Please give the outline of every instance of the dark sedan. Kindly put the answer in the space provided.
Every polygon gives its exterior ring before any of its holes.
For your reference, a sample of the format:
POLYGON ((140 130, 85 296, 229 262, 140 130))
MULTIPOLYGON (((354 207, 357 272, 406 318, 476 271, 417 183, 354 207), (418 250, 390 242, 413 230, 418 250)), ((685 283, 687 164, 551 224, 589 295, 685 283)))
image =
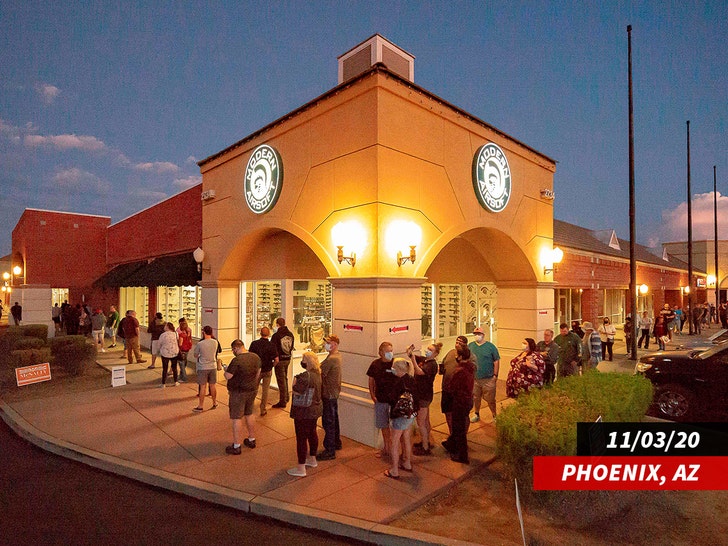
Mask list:
POLYGON ((728 342, 707 349, 661 352, 642 357, 634 370, 650 379, 656 389, 650 413, 661 418, 677 421, 728 421, 728 342))

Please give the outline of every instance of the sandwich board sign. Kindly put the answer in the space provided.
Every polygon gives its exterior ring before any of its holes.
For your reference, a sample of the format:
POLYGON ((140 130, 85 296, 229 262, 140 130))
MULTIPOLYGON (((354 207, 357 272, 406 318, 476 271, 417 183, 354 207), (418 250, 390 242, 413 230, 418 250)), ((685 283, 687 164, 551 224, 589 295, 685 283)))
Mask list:
POLYGON ((122 386, 126 385, 126 366, 116 366, 112 367, 112 376, 111 383, 112 387, 122 386))

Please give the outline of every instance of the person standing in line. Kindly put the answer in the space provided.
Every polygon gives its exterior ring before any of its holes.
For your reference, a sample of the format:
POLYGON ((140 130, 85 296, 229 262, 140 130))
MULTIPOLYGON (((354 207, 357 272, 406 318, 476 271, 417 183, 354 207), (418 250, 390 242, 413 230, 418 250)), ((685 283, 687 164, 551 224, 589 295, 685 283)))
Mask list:
POLYGON ((116 331, 118 327, 119 323, 119 314, 114 305, 110 306, 109 314, 107 317, 105 326, 106 334, 111 340, 111 344, 108 348, 112 348, 116 347, 116 331))
POLYGON ((340 339, 333 334, 326 338, 324 347, 328 354, 320 366, 322 383, 322 401, 323 405, 322 426, 325 432, 323 443, 324 449, 317 456, 317 460, 331 460, 336 458, 336 450, 342 449, 338 409, 338 400, 341 389, 341 377, 342 359, 339 349, 340 339))
POLYGON ((538 342, 537 349, 541 354, 544 360, 545 368, 543 379, 545 384, 552 384, 556 376, 556 365, 558 360, 559 348, 557 344, 553 342, 554 332, 552 329, 546 329, 543 333, 543 341, 538 342))
POLYGON ((434 381, 438 372, 438 365, 436 360, 442 348, 443 343, 432 343, 426 349, 425 356, 415 356, 413 351, 408 351, 415 373, 415 381, 416 397, 419 402, 416 420, 422 441, 414 444, 412 448, 414 454, 418 456, 431 456, 430 439, 431 428, 429 407, 434 397, 434 381))
POLYGON ((473 393, 474 413, 470 420, 473 423, 480 421, 480 408, 483 399, 489 406, 495 424, 497 414, 496 405, 496 389, 500 363, 500 355, 495 345, 484 339, 484 331, 481 327, 474 329, 475 340, 467 345, 476 360, 475 384, 473 393))
POLYGON ((722 302, 719 308, 719 317, 721 324, 722 329, 728 329, 728 303, 722 302))
POLYGON ((603 346, 600 335, 594 330, 592 323, 587 321, 583 323, 582 327, 585 332, 583 343, 584 343, 582 352, 583 356, 582 361, 582 372, 591 368, 595 369, 602 360, 602 356, 603 346))
POLYGON ((266 325, 260 329, 260 338, 252 342, 249 349, 251 353, 257 354, 261 361, 261 366, 260 381, 262 384, 260 408, 260 417, 267 415, 267 402, 273 367, 274 367, 277 354, 275 347, 270 340, 270 330, 266 325))
POLYGON ((149 325, 147 329, 147 333, 151 334, 151 363, 148 367, 148 369, 154 369, 156 360, 159 355, 159 338, 166 328, 166 323, 163 319, 163 313, 157 312, 153 321, 149 325))
POLYGON ((178 337, 173 323, 167 322, 165 326, 165 331, 159 336, 159 352, 162 362, 162 379, 161 388, 165 387, 168 370, 170 363, 173 375, 174 386, 179 386, 177 364, 177 359, 179 351, 178 344, 178 337))
POLYGON ((662 310, 660 312, 660 316, 662 316, 664 325, 667 332, 666 334, 671 341, 672 339, 672 332, 670 328, 675 317, 674 312, 668 303, 665 303, 662 310))
POLYGON ((416 417, 416 412, 419 405, 414 378, 413 362, 404 358, 395 358, 392 365, 392 373, 397 380, 393 386, 393 396, 390 405, 390 416, 391 452, 392 466, 384 472, 385 476, 394 479, 399 479, 399 469, 408 472, 413 472, 411 433, 412 425, 416 417), (392 414, 400 397, 405 392, 409 392, 412 397, 412 406, 407 414, 392 414))
POLYGON ((577 334, 570 330, 566 323, 560 323, 560 333, 553 341, 559 346, 558 367, 557 371, 558 377, 565 377, 576 374, 579 363, 582 340, 577 334))
POLYGON ((462 346, 458 348, 456 360, 457 366, 447 386, 443 388, 443 396, 447 395, 451 399, 452 415, 452 427, 450 435, 442 444, 448 452, 452 460, 464 464, 469 464, 467 437, 469 422, 468 416, 473 404, 472 393, 474 389, 476 367, 472 360, 471 352, 467 346, 462 346))
POLYGON ((369 392, 374 405, 375 413, 375 427, 381 431, 383 442, 383 449, 377 453, 378 457, 386 458, 391 455, 390 415, 390 403, 393 397, 392 390, 397 379, 391 371, 394 358, 392 343, 384 341, 379 345, 379 358, 373 361, 367 371, 369 392))
POLYGON ((261 365, 260 357, 256 354, 245 350, 243 340, 236 339, 230 345, 235 356, 228 366, 224 366, 224 375, 227 380, 227 386, 229 393, 229 414, 232 426, 233 443, 225 448, 225 453, 233 455, 241 455, 241 445, 240 440, 243 434, 242 423, 243 415, 245 420, 248 433, 248 437, 244 439, 243 444, 247 447, 252 449, 256 448, 254 405, 260 379, 261 365))
POLYGON ((211 326, 203 326, 203 339, 198 342, 194 350, 194 355, 196 359, 196 366, 198 389, 198 395, 199 401, 197 406, 192 411, 198 413, 204 410, 204 402, 206 386, 209 386, 210 394, 212 398, 212 409, 216 409, 218 405, 216 401, 217 391, 216 387, 217 381, 217 356, 219 345, 217 340, 213 338, 213 331, 211 326))
POLYGON ((631 316, 627 315, 623 328, 624 332, 626 349, 626 354, 628 357, 631 353, 632 340, 634 335, 634 325, 631 316))
POLYGON ((140 327, 134 310, 130 310, 123 322, 125 344, 126 346, 126 354, 128 363, 132 365, 133 357, 136 358, 136 363, 141 364, 147 362, 142 357, 140 349, 139 337, 140 333, 140 327))
POLYGON ((703 310, 700 304, 695 303, 691 312, 691 318, 693 322, 693 330, 694 334, 701 335, 701 329, 703 310))
POLYGON ((583 338, 585 333, 582 328, 580 322, 575 320, 571 322, 571 331, 574 333, 581 339, 583 338))
POLYGON ((649 315, 647 311, 644 311, 639 319, 638 326, 641 332, 641 336, 638 341, 637 347, 641 349, 644 341, 644 348, 649 349, 650 334, 652 327, 653 323, 653 319, 649 315))
POLYGON ((97 307, 94 311, 91 317, 91 329, 92 339, 97 348, 98 351, 105 352, 104 343, 104 327, 106 322, 106 318, 101 309, 97 307))
POLYGON ((291 407, 290 417, 294 419, 298 466, 286 470, 289 475, 302 477, 306 476, 306 467, 318 467, 316 456, 319 441, 316 427, 317 419, 322 416, 323 408, 321 395, 322 385, 320 366, 317 356, 311 352, 305 352, 302 357, 301 364, 304 371, 295 377, 292 386, 293 391, 299 395, 305 395, 309 389, 312 389, 311 402, 307 405, 298 405, 294 402, 291 407))
POLYGON ((667 325, 666 327, 664 316, 661 315, 656 318, 656 322, 654 328, 654 336, 658 345, 658 350, 663 351, 665 350, 665 340, 667 336, 667 325))
POLYGON ((22 306, 16 301, 14 305, 11 307, 10 312, 15 326, 19 326, 22 320, 22 306))
POLYGON ((601 340, 602 360, 607 360, 607 353, 608 355, 608 360, 613 361, 613 346, 616 333, 616 329, 608 317, 604 317, 603 322, 598 331, 601 340))
MULTIPOLYGON (((61 326, 61 309, 57 301, 52 308, 52 320, 54 324, 54 329, 56 336, 60 332, 61 326)), ((0 310, 0 319, 2 314, 0 310)))
POLYGON ((447 386, 458 365, 457 356, 468 344, 467 336, 461 336, 456 337, 455 348, 448 351, 439 367, 439 374, 443 376, 442 380, 441 411, 445 416, 448 427, 449 434, 452 434, 452 401, 447 386))
POLYGON ((1 300, 0 302, 0 319, 1 321, 2 317, 4 311, 4 308, 1 300))
POLYGON ((271 407, 278 408, 285 408, 289 400, 288 370, 292 354, 295 349, 294 342, 294 337, 285 324, 285 320, 282 316, 276 319, 277 329, 271 339, 277 351, 277 357, 274 369, 279 391, 279 402, 271 407))
POLYGON ((179 365, 179 380, 183 383, 187 381, 187 360, 189 351, 192 349, 192 331, 184 317, 178 320, 179 325, 176 331, 179 342, 179 353, 178 357, 179 365))

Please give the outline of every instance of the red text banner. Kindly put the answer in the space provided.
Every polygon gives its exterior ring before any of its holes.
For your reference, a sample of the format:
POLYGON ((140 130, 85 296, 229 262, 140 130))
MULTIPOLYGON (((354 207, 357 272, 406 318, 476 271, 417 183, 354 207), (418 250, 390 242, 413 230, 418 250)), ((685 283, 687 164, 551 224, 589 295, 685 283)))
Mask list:
POLYGON ((15 368, 17 385, 20 386, 51 380, 51 372, 49 363, 42 363, 40 364, 17 368, 15 368))

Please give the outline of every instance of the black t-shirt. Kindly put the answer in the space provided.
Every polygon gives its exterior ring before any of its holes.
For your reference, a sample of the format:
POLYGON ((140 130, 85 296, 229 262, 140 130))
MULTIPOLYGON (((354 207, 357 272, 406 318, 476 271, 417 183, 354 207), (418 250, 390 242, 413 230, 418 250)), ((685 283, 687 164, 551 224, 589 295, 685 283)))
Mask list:
POLYGON ((395 378, 395 382, 392 387, 392 398, 389 402, 392 407, 403 392, 408 391, 412 393, 415 411, 419 406, 419 400, 415 378, 406 374, 401 377, 397 377, 395 374, 390 374, 395 378))
POLYGON ((228 391, 242 391, 244 392, 257 391, 258 385, 257 374, 261 367, 261 361, 257 354, 246 352, 237 355, 231 362, 226 371, 233 375, 227 382, 228 391))
POLYGON ((421 402, 431 402, 434 394, 433 384, 438 371, 438 366, 436 360, 433 358, 427 358, 420 356, 415 356, 418 364, 424 373, 424 375, 415 375, 414 379, 415 381, 417 397, 421 402))
POLYGON ((390 371, 392 367, 392 361, 386 363, 380 358, 373 361, 367 371, 367 376, 372 377, 375 382, 375 396, 378 402, 383 403, 391 403, 398 395, 393 395, 393 388, 399 379, 390 371))
POLYGON ((277 356, 277 352, 274 344, 268 338, 260 338, 250 343, 249 352, 257 354, 260 358, 262 363, 261 372, 266 373, 270 371, 274 366, 274 361, 277 356))

